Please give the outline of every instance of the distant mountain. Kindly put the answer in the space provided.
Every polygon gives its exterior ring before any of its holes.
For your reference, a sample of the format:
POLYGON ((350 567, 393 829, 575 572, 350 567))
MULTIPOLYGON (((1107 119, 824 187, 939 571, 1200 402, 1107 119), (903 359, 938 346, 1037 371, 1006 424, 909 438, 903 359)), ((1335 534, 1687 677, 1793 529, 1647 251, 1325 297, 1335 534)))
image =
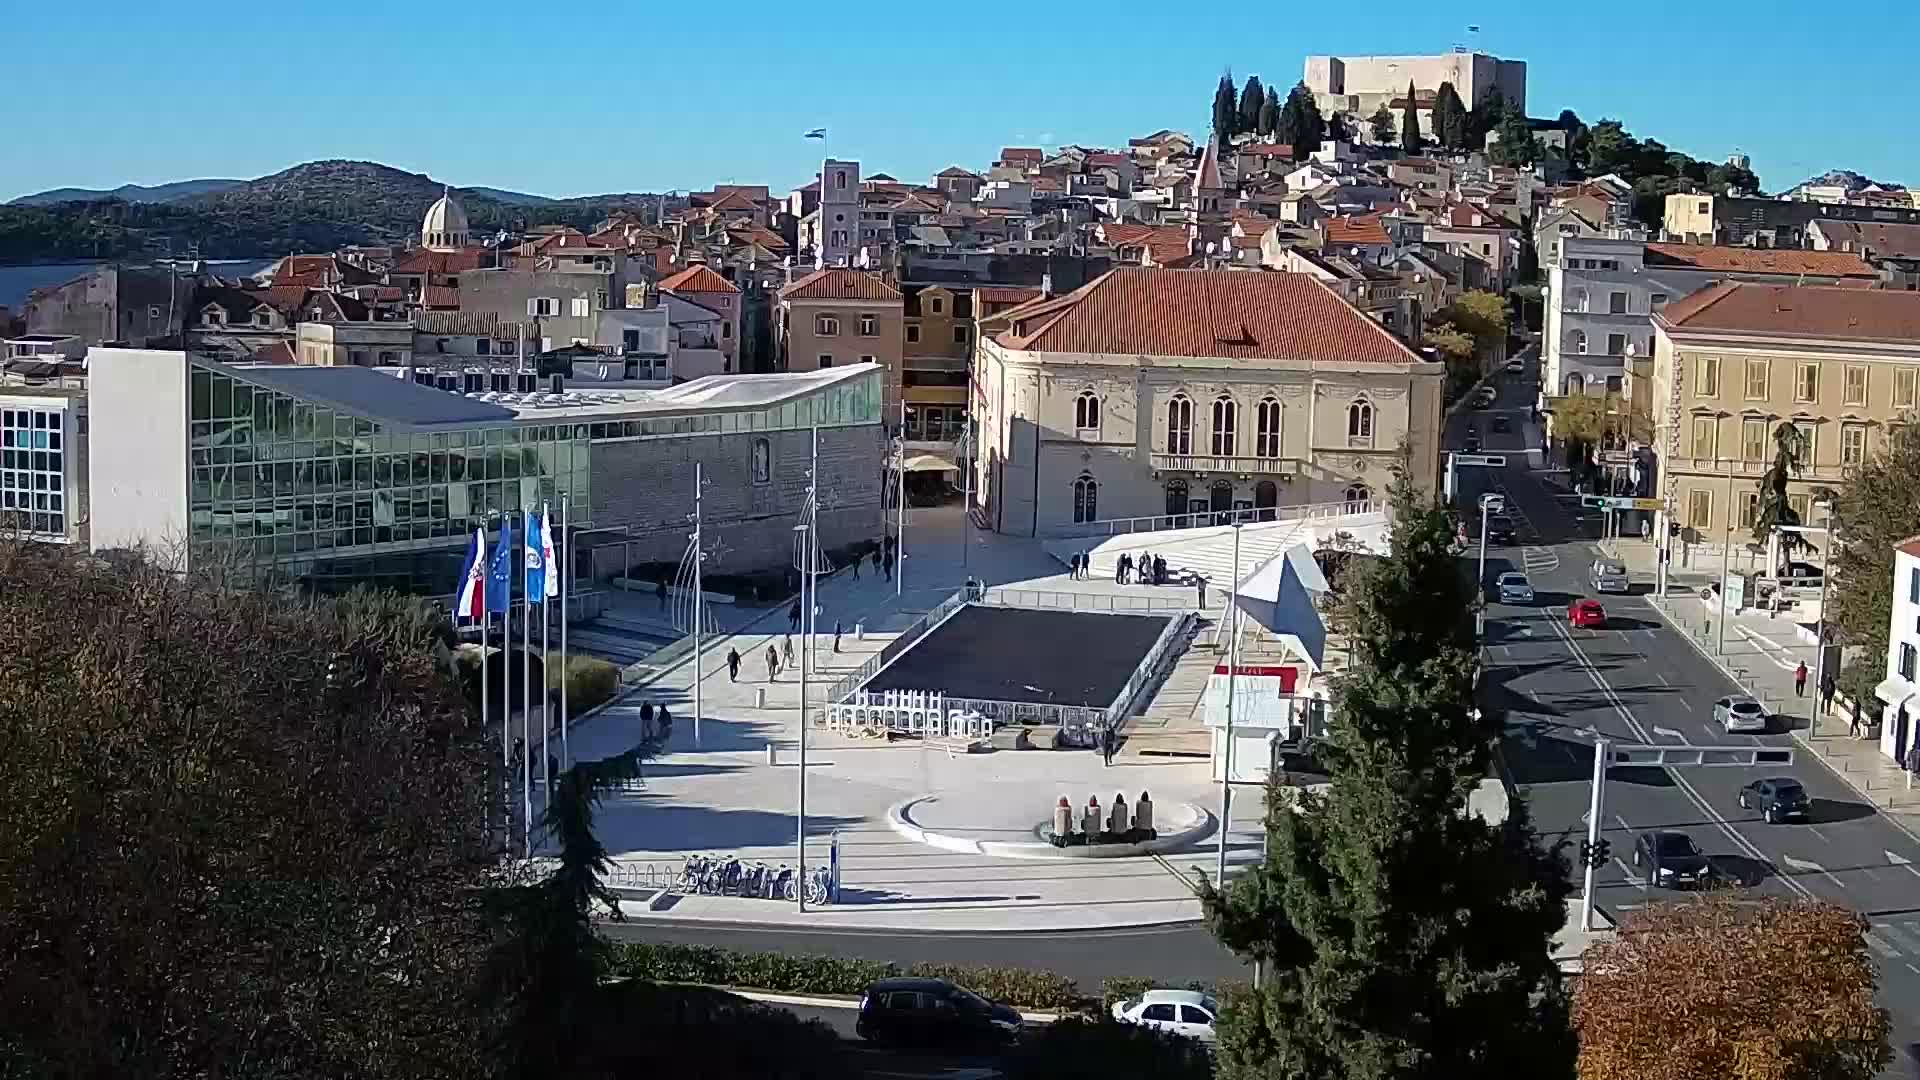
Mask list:
POLYGON ((47 206, 64 202, 116 199, 130 203, 171 203, 190 196, 223 190, 246 183, 236 179, 196 179, 151 186, 128 184, 109 190, 74 188, 59 188, 15 198, 7 205, 47 206))
MULTIPOLYGON (((177 252, 185 243, 196 243, 205 258, 252 258, 331 250, 348 244, 399 244, 416 235, 426 209, 447 187, 430 177, 367 161, 326 160, 301 164, 266 177, 181 196, 165 203, 107 197, 98 201, 0 205, 0 263, 113 257, 141 252, 152 237, 169 236, 177 252)), ((558 200, 481 188, 458 189, 476 240, 499 229, 554 223, 589 229, 615 208, 651 205, 656 196, 642 194, 595 196, 558 200)))
POLYGON ((1848 191, 1858 191, 1871 186, 1889 190, 1905 190, 1905 185, 1891 182, 1877 181, 1851 170, 1830 170, 1830 171, 1807 179, 1789 190, 1787 194, 1797 193, 1807 188, 1827 186, 1842 186, 1848 191))

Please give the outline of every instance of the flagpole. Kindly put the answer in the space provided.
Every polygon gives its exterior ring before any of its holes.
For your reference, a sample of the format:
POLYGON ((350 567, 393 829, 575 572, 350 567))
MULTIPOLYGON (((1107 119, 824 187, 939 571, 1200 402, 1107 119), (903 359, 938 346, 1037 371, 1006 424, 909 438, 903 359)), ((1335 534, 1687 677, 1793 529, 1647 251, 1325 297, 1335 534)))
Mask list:
POLYGON ((559 564, 562 568, 558 585, 561 611, 560 630, 560 649, 563 667, 560 690, 560 714, 563 768, 571 768, 567 683, 567 609, 571 563, 568 530, 570 515, 570 492, 562 491, 561 495, 562 507, 560 541, 557 549, 560 553, 559 564))
POLYGON ((905 554, 904 537, 907 520, 906 498, 904 484, 906 445, 906 435, 905 422, 906 404, 903 391, 900 406, 900 452, 896 462, 897 474, 897 492, 898 540, 896 546, 896 567, 895 578, 897 598, 903 595, 905 554))
POLYGON ((703 620, 702 616, 703 584, 702 511, 703 469, 701 463, 695 462, 695 496, 693 546, 693 562, 692 631, 694 639, 694 664, 693 686, 694 692, 693 737, 696 749, 700 744, 700 727, 703 708, 702 678, 703 674, 703 620))
POLYGON ((541 531, 543 586, 542 609, 542 674, 541 715, 543 727, 542 754, 545 795, 550 807, 553 794, 553 779, 549 750, 552 732, 550 678, 550 613, 545 602, 545 584, 547 577, 553 573, 553 567, 544 560, 545 549, 550 546, 550 507, 543 502, 541 510, 541 531))
POLYGON ((531 703, 531 662, 530 621, 533 598, 525 570, 525 548, 531 545, 532 514, 528 512, 525 519, 526 533, 522 540, 523 617, 522 621, 523 641, 523 683, 521 729, 523 748, 523 804, 525 819, 525 830, 524 846, 527 858, 531 858, 533 842, 531 796, 531 763, 533 752, 530 729, 531 703))
POLYGON ((808 728, 808 690, 813 651, 812 622, 816 597, 815 566, 818 523, 818 425, 812 428, 812 441, 808 496, 801 540, 802 575, 801 594, 803 609, 803 643, 800 678, 800 699, 798 740, 797 843, 798 906, 803 913, 806 909, 807 875, 805 845, 806 821, 806 783, 808 728))

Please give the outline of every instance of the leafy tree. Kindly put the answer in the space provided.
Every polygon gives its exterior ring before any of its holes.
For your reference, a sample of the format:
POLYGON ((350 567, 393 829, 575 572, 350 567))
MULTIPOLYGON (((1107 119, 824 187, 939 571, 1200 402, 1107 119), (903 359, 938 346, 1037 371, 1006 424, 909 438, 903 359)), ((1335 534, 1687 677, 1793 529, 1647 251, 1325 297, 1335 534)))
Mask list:
POLYGON ((1410 82, 1408 88, 1400 123, 1400 138, 1403 151, 1410 155, 1419 154, 1423 143, 1416 105, 1414 84, 1410 82))
POLYGON ((1509 110, 1499 126, 1499 138, 1491 152, 1493 160, 1498 164, 1521 167, 1531 166, 1541 155, 1541 148, 1524 113, 1518 110, 1509 110))
POLYGON ((1325 136, 1326 125, 1311 91, 1301 82, 1292 89, 1281 109, 1276 127, 1276 141, 1293 147, 1293 157, 1295 161, 1303 160, 1319 148, 1325 136))
POLYGON ((1636 150, 1636 142, 1619 120, 1604 117, 1591 127, 1588 133, 1588 169, 1590 173, 1601 175, 1626 169, 1636 150))
POLYGON ((1270 137, 1277 131, 1281 106, 1279 95, 1276 87, 1267 87, 1265 100, 1261 107, 1259 119, 1259 130, 1261 134, 1270 137))
POLYGON ((1883 675, 1891 616, 1895 544, 1920 533, 1920 427, 1906 423, 1889 427, 1886 443, 1846 479, 1835 500, 1834 517, 1845 525, 1830 548, 1828 609, 1836 627, 1858 647, 1871 678, 1866 696, 1883 675))
POLYGON ((1591 467, 1589 457, 1591 449, 1610 440, 1615 433, 1617 395, 1606 395, 1578 393, 1549 399, 1553 436, 1564 443, 1566 459, 1573 481, 1584 480, 1591 467))
POLYGON ((1478 150, 1484 148, 1487 135, 1498 128, 1505 118, 1510 106, 1502 95, 1494 94, 1478 109, 1470 110, 1467 125, 1467 136, 1468 150, 1478 150))
POLYGON ((1475 588, 1451 553, 1454 526, 1403 472, 1394 484, 1390 555, 1356 569, 1337 617, 1353 646, 1353 666, 1334 683, 1334 723, 1319 753, 1331 781, 1326 795, 1269 791, 1266 861, 1221 885, 1203 883, 1201 897, 1215 934, 1238 954, 1265 963, 1263 985, 1233 995, 1219 1025, 1218 1073, 1226 1079, 1351 1080, 1392 1077, 1565 1076, 1574 1055, 1564 993, 1548 944, 1565 922, 1568 871, 1563 859, 1538 847, 1521 805, 1506 825, 1490 825, 1465 811, 1467 795, 1486 772, 1498 723, 1473 709, 1475 588))
POLYGON ((1006 1056, 1001 1071, 1010 1080, 1113 1080, 1117 1077, 1153 1077, 1157 1080, 1208 1080, 1213 1070, 1205 1047, 1193 1040, 1135 1025, 1118 1023, 1105 1016, 1095 1019, 1068 1017, 1040 1027, 1022 1039, 1006 1056))
POLYGON ((1437 91, 1432 115, 1435 141, 1441 146, 1448 149, 1467 149, 1467 110, 1451 81, 1442 83, 1437 91))
MULTIPOLYGON (((1344 143, 1352 142, 1354 137, 1349 116, 1345 113, 1336 111, 1327 117, 1326 140, 1344 143)), ((1387 119, 1391 120, 1390 112, 1387 119)))
POLYGON ((1384 102, 1376 110, 1369 119, 1370 133, 1375 144, 1384 146, 1390 145, 1398 139, 1394 116, 1384 102))
POLYGON ((1596 942, 1586 952, 1572 1013, 1580 1038, 1578 1069, 1581 1080, 1698 1080, 1723 1077, 1869 1080, 1892 1061, 1889 1015, 1874 1004, 1876 973, 1864 939, 1869 925, 1860 914, 1826 903, 1779 898, 1737 898, 1721 892, 1629 912, 1613 939, 1596 942))
POLYGON ((1427 330, 1424 343, 1434 348, 1443 360, 1448 374, 1449 396, 1456 396, 1477 381, 1481 372, 1474 362, 1475 346, 1473 338, 1450 322, 1444 322, 1427 330))
POLYGON ((1266 101, 1266 93, 1259 75, 1253 75, 1248 77, 1240 92, 1236 114, 1236 133, 1251 133, 1259 130, 1259 114, 1266 101))
POLYGON ((1450 305, 1435 315, 1436 319, 1451 323, 1472 336, 1480 351, 1488 351, 1505 340, 1508 324, 1508 312, 1506 300, 1498 294, 1482 290, 1470 290, 1463 293, 1450 305))
POLYGON ((1577 173, 1584 173, 1589 164, 1588 155, 1590 133, 1587 127, 1572 109, 1563 109, 1557 120, 1558 127, 1566 133, 1566 152, 1569 166, 1577 173))
POLYGON ((1222 74, 1217 86, 1213 107, 1213 129, 1215 136, 1225 143, 1237 132, 1238 110, 1234 79, 1230 71, 1222 74))
POLYGON ((478 989, 490 933, 480 898, 492 879, 488 822, 499 823, 500 743, 479 725, 436 655, 437 622, 409 600, 364 592, 319 601, 228 589, 198 570, 187 576, 135 559, 98 560, 13 543, 0 544, 0 619, 10 632, 0 656, 0 949, 0 1075, 25 1076, 475 1077, 492 1067, 473 1035, 498 1025, 499 1013, 478 989))

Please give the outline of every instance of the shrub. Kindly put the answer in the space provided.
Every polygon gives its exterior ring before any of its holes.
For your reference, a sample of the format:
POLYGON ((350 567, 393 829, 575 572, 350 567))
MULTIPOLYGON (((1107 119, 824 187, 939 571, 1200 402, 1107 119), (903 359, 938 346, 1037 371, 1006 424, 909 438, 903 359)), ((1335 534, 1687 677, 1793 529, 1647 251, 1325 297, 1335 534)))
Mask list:
POLYGON ((1102 1009, 1110 1012, 1113 1005, 1121 1001, 1139 997, 1147 991, 1156 987, 1156 981, 1148 978, 1124 977, 1110 977, 1102 982, 1102 1009))
POLYGON ((998 1002, 1025 1009, 1068 1011, 1081 1007, 1083 999, 1072 980, 1054 973, 1018 968, 925 964, 918 964, 909 969, 908 974, 922 977, 943 978, 998 1002))
POLYGON ((654 982, 678 982, 779 992, 857 997, 874 981, 904 975, 943 979, 1019 1009, 1070 1011, 1087 1005, 1073 981, 1054 973, 1015 968, 922 964, 904 970, 886 962, 823 956, 736 951, 715 947, 625 941, 611 948, 609 974, 654 982))
POLYGON ((1147 1028, 1100 1018, 1068 1017, 1030 1032, 1010 1049, 1002 1063, 1002 1073, 1011 1080, 1112 1080, 1116 1077, 1152 1077, 1158 1080, 1205 1080, 1212 1075, 1211 1058, 1205 1046, 1193 1040, 1147 1028))
POLYGON ((549 689, 558 689, 564 679, 566 689, 568 708, 572 716, 577 716, 612 699, 618 692, 620 685, 620 667, 612 662, 596 657, 581 655, 569 655, 547 676, 549 689))

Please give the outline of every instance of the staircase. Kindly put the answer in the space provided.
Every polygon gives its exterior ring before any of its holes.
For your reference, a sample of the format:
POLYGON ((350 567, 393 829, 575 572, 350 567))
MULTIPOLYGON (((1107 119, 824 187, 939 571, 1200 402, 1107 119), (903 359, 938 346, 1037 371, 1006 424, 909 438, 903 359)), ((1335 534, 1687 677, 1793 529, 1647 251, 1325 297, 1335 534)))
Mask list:
POLYGON ((621 611, 608 611, 594 619, 568 630, 568 645, 571 650, 601 657, 624 667, 645 659, 684 636, 667 622, 621 611))

